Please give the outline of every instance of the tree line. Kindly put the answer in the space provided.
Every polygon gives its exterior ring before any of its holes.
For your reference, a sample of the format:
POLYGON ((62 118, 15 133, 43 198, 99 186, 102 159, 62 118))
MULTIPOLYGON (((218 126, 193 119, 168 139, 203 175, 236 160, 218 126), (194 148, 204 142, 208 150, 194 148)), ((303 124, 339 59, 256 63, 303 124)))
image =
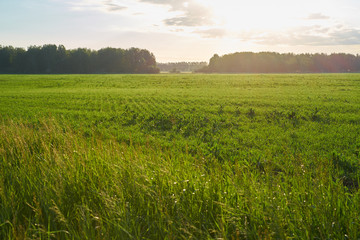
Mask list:
POLYGON ((50 44, 40 46, 31 46, 26 49, 20 48, 15 48, 11 46, 0 46, 0 73, 33 74, 56 74, 67 73, 71 74, 75 73, 79 74, 92 73, 158 73, 159 69, 157 68, 155 56, 147 50, 135 48, 126 49, 114 48, 104 48, 97 51, 85 48, 80 48, 68 50, 62 45, 57 46, 50 44))
POLYGON ((328 54, 298 54, 298 55, 290 53, 286 54, 282 54, 273 52, 262 52, 258 53, 248 52, 239 52, 220 56, 216 54, 209 60, 209 65, 198 70, 197 72, 214 73, 335 73, 356 72, 360 72, 360 55, 356 55, 340 53, 327 55, 328 54))

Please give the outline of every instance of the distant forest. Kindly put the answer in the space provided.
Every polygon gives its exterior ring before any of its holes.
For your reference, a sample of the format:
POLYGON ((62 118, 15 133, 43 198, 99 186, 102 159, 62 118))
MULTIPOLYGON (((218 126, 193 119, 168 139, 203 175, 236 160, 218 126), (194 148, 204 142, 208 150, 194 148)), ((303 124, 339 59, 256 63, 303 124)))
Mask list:
POLYGON ((208 65, 207 62, 171 62, 167 63, 158 63, 157 65, 159 68, 161 72, 169 72, 173 73, 182 72, 193 72, 198 70, 208 65))
POLYGON ((105 73, 159 73, 160 71, 173 73, 184 72, 221 73, 335 73, 360 72, 360 54, 354 55, 341 53, 326 55, 328 54, 293 54, 291 53, 283 54, 272 52, 262 52, 258 53, 248 52, 239 52, 220 56, 216 54, 211 58, 208 65, 206 62, 189 62, 157 63, 154 55, 145 49, 132 48, 128 49, 114 48, 105 48, 98 50, 92 50, 85 48, 80 48, 68 50, 62 45, 58 46, 51 44, 40 46, 31 46, 26 49, 9 46, 0 46, 0 73, 19 74, 42 74, 105 73))
POLYGON ((0 46, 0 73, 33 74, 81 73, 158 73, 159 71, 156 65, 156 61, 154 55, 147 50, 135 48, 126 49, 114 48, 104 48, 97 51, 84 48, 80 48, 71 50, 67 50, 63 45, 58 46, 49 44, 41 46, 31 46, 26 50, 22 48, 15 48, 11 46, 0 46))
POLYGON ((335 73, 360 72, 360 55, 354 55, 341 53, 328 55, 324 54, 282 54, 271 52, 262 52, 258 53, 246 52, 236 52, 238 53, 229 54, 222 56, 216 54, 209 60, 209 65, 198 70, 196 72, 213 73, 335 73))

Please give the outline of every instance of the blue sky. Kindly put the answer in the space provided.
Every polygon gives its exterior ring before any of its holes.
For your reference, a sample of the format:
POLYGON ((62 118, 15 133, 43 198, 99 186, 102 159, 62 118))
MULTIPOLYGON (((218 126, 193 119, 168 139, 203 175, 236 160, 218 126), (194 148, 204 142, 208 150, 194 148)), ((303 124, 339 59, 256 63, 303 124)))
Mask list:
POLYGON ((326 53, 341 52, 360 54, 360 0, 304 0, 300 1, 278 0, 117 0, 0 0, 0 45, 9 45, 26 48, 31 45, 56 44, 63 44, 67 48, 87 47, 93 49, 98 49, 109 46, 123 48, 138 47, 147 49, 154 53, 159 62, 178 61, 207 61, 214 53, 223 54, 239 51, 269 51, 303 53, 322 52, 326 53))

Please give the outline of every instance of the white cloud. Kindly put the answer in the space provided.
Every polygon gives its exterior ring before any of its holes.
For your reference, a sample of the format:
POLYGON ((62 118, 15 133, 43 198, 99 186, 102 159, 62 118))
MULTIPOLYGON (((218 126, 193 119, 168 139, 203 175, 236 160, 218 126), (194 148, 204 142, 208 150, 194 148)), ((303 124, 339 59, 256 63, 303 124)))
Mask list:
MULTIPOLYGON (((130 29, 139 32, 167 33, 177 38, 189 37, 195 39, 192 41, 210 41, 219 46, 226 43, 233 44, 232 48, 239 46, 247 46, 253 44, 261 47, 266 46, 270 48, 275 48, 281 46, 289 46, 295 49, 301 46, 332 46, 339 45, 356 46, 360 41, 360 30, 344 21, 339 21, 340 15, 335 15, 330 8, 324 10, 319 7, 326 0, 318 0, 316 7, 298 3, 294 8, 292 3, 285 0, 276 0, 277 5, 263 0, 245 1, 226 0, 222 2, 214 0, 91 0, 64 0, 71 5, 71 9, 79 11, 91 11, 95 10, 112 16, 106 18, 102 13, 97 20, 107 22, 101 29, 115 33, 120 33, 130 29)), ((133 38, 134 42, 141 41, 133 38)), ((333 9, 335 5, 331 5, 333 9)))
POLYGON ((102 3, 106 6, 106 8, 107 10, 112 12, 115 11, 121 11, 127 9, 127 7, 122 6, 118 4, 114 3, 115 2, 111 0, 107 0, 102 3))
POLYGON ((224 37, 227 33, 225 29, 221 28, 209 28, 211 29, 199 30, 193 31, 193 33, 200 34, 202 37, 207 38, 220 38, 224 37))
POLYGON ((323 13, 312 13, 308 15, 306 19, 311 20, 323 20, 330 19, 330 17, 322 14, 323 13))
POLYGON ((184 26, 188 27, 201 26, 205 26, 212 25, 212 19, 213 15, 211 9, 205 5, 201 4, 194 0, 187 0, 189 1, 181 0, 140 0, 140 2, 144 2, 154 4, 158 4, 168 6, 170 11, 178 13, 175 16, 170 18, 164 19, 165 25, 172 26, 184 26))
POLYGON ((91 0, 79 0, 77 1, 68 1, 66 2, 70 5, 70 9, 76 11, 87 11, 91 10, 107 12, 113 12, 122 11, 127 9, 127 7, 119 4, 117 3, 113 0, 105 0, 101 1, 91 0))
POLYGON ((300 45, 317 46, 345 45, 358 45, 360 41, 360 29, 352 28, 342 25, 338 25, 330 27, 325 27, 318 25, 311 25, 313 26, 299 27, 286 30, 288 31, 278 32, 247 32, 240 34, 240 38, 244 41, 250 41, 258 44, 267 45, 283 45, 296 46, 300 45))

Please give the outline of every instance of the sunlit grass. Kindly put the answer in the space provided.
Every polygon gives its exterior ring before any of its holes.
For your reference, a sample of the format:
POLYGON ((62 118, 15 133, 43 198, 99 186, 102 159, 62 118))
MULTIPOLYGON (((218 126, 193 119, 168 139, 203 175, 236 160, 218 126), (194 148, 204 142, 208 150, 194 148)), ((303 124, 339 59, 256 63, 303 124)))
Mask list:
POLYGON ((287 239, 356 239, 360 238, 359 146, 359 75, 169 75, 149 76, 145 75, 51 76, 0 76, 1 100, 0 149, 0 239, 7 239, 215 239, 287 239))

